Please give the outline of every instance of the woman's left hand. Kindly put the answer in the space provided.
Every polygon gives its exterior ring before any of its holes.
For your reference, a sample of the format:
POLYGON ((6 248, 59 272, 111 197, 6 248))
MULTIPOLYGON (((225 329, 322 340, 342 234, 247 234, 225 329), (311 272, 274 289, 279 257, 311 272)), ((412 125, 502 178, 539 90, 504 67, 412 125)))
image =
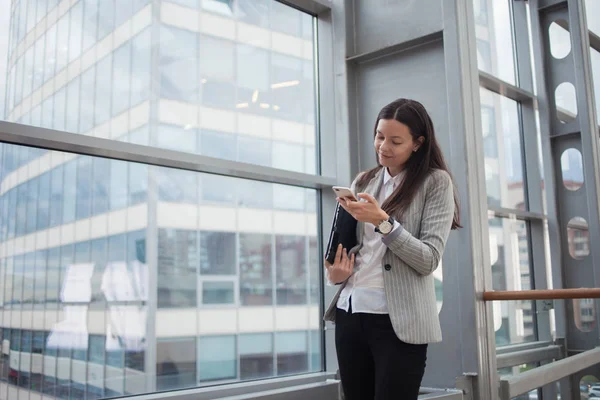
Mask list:
POLYGON ((337 200, 343 208, 351 214, 357 221, 369 223, 376 225, 383 221, 388 219, 389 215, 385 211, 381 209, 376 199, 368 193, 359 193, 357 196, 365 201, 354 201, 343 198, 337 198, 337 200))

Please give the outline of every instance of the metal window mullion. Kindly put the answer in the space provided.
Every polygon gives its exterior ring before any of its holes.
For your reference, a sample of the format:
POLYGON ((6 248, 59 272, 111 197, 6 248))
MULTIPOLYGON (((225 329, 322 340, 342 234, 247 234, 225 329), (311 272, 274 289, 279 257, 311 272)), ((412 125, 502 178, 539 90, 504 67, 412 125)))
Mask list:
POLYGON ((330 0, 285 0, 283 1, 279 0, 275 0, 287 6, 295 8, 303 12, 316 16, 330 10, 332 5, 330 0))
POLYGON ((178 169, 222 175, 254 180, 318 189, 328 187, 336 183, 336 179, 314 175, 289 171, 240 162, 236 162, 189 153, 169 150, 123 142, 29 126, 0 121, 0 141, 19 145, 36 147, 97 157, 101 157, 178 169))
POLYGON ((488 90, 513 100, 518 102, 525 101, 536 101, 534 94, 528 91, 504 81, 490 74, 483 71, 479 71, 479 80, 480 86, 488 90))
POLYGON ((517 219, 526 221, 529 220, 538 220, 542 221, 546 219, 544 215, 540 213, 536 213, 522 210, 507 208, 488 206, 488 214, 492 214, 496 217, 517 219))
MULTIPOLYGON (((542 193, 542 181, 540 167, 540 156, 538 149, 534 101, 522 101, 519 108, 525 179, 526 194, 528 211, 544 215, 542 193)), ((529 92, 533 93, 532 61, 530 55, 529 33, 526 6, 524 2, 513 2, 512 6, 515 37, 515 47, 517 58, 517 69, 519 86, 529 92)), ((528 241, 530 264, 530 271, 532 278, 532 288, 539 289, 548 289, 548 283, 546 269, 546 257, 544 235, 544 220, 531 220, 528 224, 528 241)), ((536 339, 541 340, 551 340, 550 321, 549 311, 541 311, 534 301, 533 308, 535 319, 536 339)), ((553 397, 553 393, 546 393, 547 396, 553 397)))

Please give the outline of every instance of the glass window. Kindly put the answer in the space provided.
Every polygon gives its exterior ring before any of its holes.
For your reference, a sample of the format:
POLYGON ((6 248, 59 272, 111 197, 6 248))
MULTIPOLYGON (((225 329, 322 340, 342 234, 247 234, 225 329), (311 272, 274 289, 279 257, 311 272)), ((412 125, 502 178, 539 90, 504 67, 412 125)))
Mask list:
POLYGON ((491 52, 491 56, 488 60, 485 54, 482 54, 483 63, 479 63, 479 69, 485 72, 495 76, 511 84, 516 84, 512 23, 512 17, 509 0, 501 0, 490 2, 486 0, 473 0, 476 18, 476 36, 478 41, 490 43, 487 47, 495 50, 491 52), (488 9, 488 3, 492 7, 488 9))
POLYGON ((196 307, 197 303, 196 297, 198 256, 197 232, 171 229, 159 229, 158 236, 158 308, 196 307))
POLYGON ((112 92, 112 116, 115 116, 126 110, 129 106, 131 74, 131 42, 127 42, 114 51, 113 76, 114 88, 112 92))
MULTIPOLYGON (((266 49, 263 42, 256 46, 164 25, 159 26, 157 57, 152 57, 151 27, 147 27, 132 38, 118 36, 133 31, 114 28, 130 21, 134 13, 149 4, 149 0, 136 0, 123 3, 113 1, 81 0, 76 2, 49 27, 45 35, 30 43, 28 49, 21 49, 15 65, 7 72, 8 82, 5 111, 11 116, 22 100, 77 60, 82 60, 86 70, 73 76, 77 69, 71 67, 66 82, 44 89, 41 108, 33 110, 19 108, 16 118, 20 123, 40 125, 48 128, 123 140, 116 132, 127 134, 128 118, 116 119, 109 124, 104 124, 130 110, 132 119, 145 118, 149 109, 133 108, 150 99, 152 71, 158 72, 159 97, 203 106, 199 125, 188 128, 195 134, 206 131, 202 154, 295 171, 316 173, 316 159, 313 150, 287 144, 275 145, 271 138, 285 139, 287 127, 278 120, 285 119, 298 123, 290 130, 289 135, 316 135, 314 61, 304 56, 296 57, 266 49), (118 47, 107 54, 94 48, 116 31, 118 47), (208 108, 218 108, 227 113, 222 135, 218 134, 218 118, 212 119, 208 108), (103 58, 94 63, 93 53, 103 58), (265 132, 248 132, 259 128, 265 132)), ((313 17, 273 0, 229 2, 205 0, 202 4, 205 9, 234 18, 278 34, 278 38, 297 48, 293 53, 305 54, 313 38, 313 17)), ((148 142, 154 146, 198 152, 200 143, 187 147, 188 142, 168 138, 169 133, 152 127, 153 136, 148 142)), ((313 142, 308 138, 291 138, 290 143, 313 142)), ((200 4, 195 0, 179 0, 194 7, 200 4)), ((184 103, 170 103, 170 107, 185 107, 184 103)), ((169 123, 162 113, 159 122, 169 123)), ((182 110, 173 109, 173 115, 179 115, 182 110)))
POLYGON ((236 273, 236 237, 235 233, 221 232, 200 232, 200 275, 230 275, 236 273))
POLYGON ((132 163, 129 166, 129 200, 128 205, 130 206, 141 203, 146 201, 147 196, 148 180, 148 166, 144 164, 132 163))
POLYGON ((207 305, 212 305, 235 304, 235 290, 233 282, 209 281, 204 281, 202 285, 202 304, 207 305))
POLYGON ((76 169, 77 168, 76 202, 76 219, 81 219, 89 217, 91 213, 92 187, 91 188, 92 178, 92 159, 88 157, 81 157, 77 159, 76 169))
POLYGON ((48 250, 48 254, 46 276, 46 293, 45 295, 46 309, 55 309, 57 306, 60 287, 60 248, 52 248, 48 250))
POLYGON ((305 196, 306 194, 305 190, 302 188, 284 185, 273 185, 273 192, 274 208, 282 210, 299 211, 304 211, 306 202, 305 196))
POLYGON ((113 56, 110 54, 97 63, 96 74, 95 113, 95 124, 98 125, 108 120, 111 115, 111 107, 110 107, 112 95, 111 94, 113 80, 111 72, 112 70, 112 62, 113 56))
MULTIPOLYGON (((80 81, 79 76, 70 82, 67 87, 67 110, 77 110, 80 105, 80 81)), ((65 128, 67 132, 74 133, 79 133, 79 112, 66 112, 66 124, 65 128)))
POLYGON ((305 304, 307 301, 307 282, 305 239, 303 236, 276 236, 276 276, 277 298, 277 304, 305 304))
MULTIPOLYGON (((2 171, 16 168, 47 153, 49 170, 29 169, 30 178, 0 196, 0 227, 7 236, 9 229, 21 242, 28 231, 68 225, 49 232, 53 236, 50 243, 69 243, 60 247, 48 247, 47 242, 37 240, 28 245, 29 252, 0 260, 0 272, 4 307, 10 304, 13 309, 46 310, 48 315, 60 313, 51 337, 52 349, 32 344, 48 355, 60 355, 56 375, 60 377, 47 391, 78 393, 83 389, 72 382, 74 364, 68 360, 89 361, 86 384, 95 398, 118 392, 137 393, 145 388, 139 372, 145 371, 147 346, 159 346, 157 342, 140 345, 145 336, 146 317, 164 325, 175 307, 184 313, 207 312, 219 308, 219 318, 235 317, 237 306, 266 306, 292 304, 311 313, 318 308, 319 285, 307 289, 313 278, 307 271, 307 254, 308 248, 317 246, 317 232, 306 232, 302 226, 295 235, 288 232, 295 227, 282 226, 278 217, 284 209, 291 215, 295 213, 304 220, 312 214, 315 221, 307 225, 316 227, 316 191, 273 184, 151 166, 148 172, 136 173, 136 168, 146 171, 149 166, 95 157, 66 155, 58 152, 44 152, 2 143, 2 171), (60 328, 105 311, 109 311, 99 322, 101 331, 57 337, 60 328), (134 193, 143 193, 159 200, 157 207, 130 207, 139 197, 134 193), (157 291, 159 312, 155 315, 146 315, 145 301, 151 291, 157 291), (147 265, 156 265, 158 277, 154 288, 148 286, 147 265), (162 175, 167 176, 171 185, 139 183, 162 175), (79 279, 80 298, 73 298, 70 284, 79 279), (87 317, 81 308, 68 305, 64 301, 84 301, 87 317), (190 208, 198 221, 177 214, 190 208), (118 305, 119 301, 135 301, 137 305, 118 305), (258 222, 270 220, 268 228, 258 222)), ((163 379, 166 390, 172 385, 184 387, 217 380, 248 379, 312 370, 315 353, 306 343, 299 353, 275 346, 274 332, 263 332, 247 342, 238 358, 238 336, 197 337, 196 326, 191 325, 187 341, 198 341, 193 361, 185 359, 186 367, 180 367, 181 358, 172 360, 179 372, 176 379, 163 379)), ((156 355, 159 381, 173 370, 156 355)), ((299 319, 297 329, 305 338, 312 322, 299 319)), ((33 375, 29 382, 38 385, 33 375)))
POLYGON ((160 339, 157 344, 156 367, 156 372, 157 376, 156 381, 157 390, 164 391, 192 387, 196 385, 197 370, 196 372, 197 359, 196 338, 181 338, 179 339, 160 339))
POLYGON ((69 44, 68 43, 69 51, 69 62, 73 61, 80 57, 82 51, 83 37, 83 0, 76 3, 70 10, 70 21, 69 44))
POLYGON ((131 108, 145 100, 149 99, 150 94, 151 72, 151 39, 150 28, 147 28, 132 39, 132 54, 131 58, 132 62, 131 83, 131 108))
POLYGON ((312 85, 312 81, 306 81, 303 76, 303 63, 299 58, 273 53, 271 56, 271 73, 270 78, 272 91, 271 96, 273 105, 274 115, 279 118, 291 119, 297 121, 304 121, 303 116, 303 107, 313 107, 314 99, 308 99, 310 104, 302 104, 305 102, 298 99, 303 99, 304 85, 312 85))
POLYGON ((235 2, 235 13, 238 20, 265 28, 269 27, 269 7, 272 2, 271 0, 239 0, 235 2))
POLYGON ((50 172, 46 172, 36 179, 39 180, 39 189, 37 209, 37 225, 36 229, 41 230, 45 229, 49 227, 50 196, 51 195, 50 188, 50 172))
POLYGON ((115 2, 116 5, 115 10, 115 27, 119 27, 132 16, 133 12, 133 1, 128 1, 126 2, 115 2))
POLYGON ((198 375, 200 381, 214 381, 222 379, 233 379, 237 377, 237 357, 235 336, 215 336, 213 337, 200 337, 198 344, 198 375))
POLYGON ((32 46, 25 52, 24 67, 23 94, 23 99, 30 95, 32 91, 33 79, 33 72, 34 64, 33 66, 34 61, 33 56, 34 58, 34 46, 32 46))
POLYGON ((61 17, 57 23, 56 52, 56 72, 57 74, 63 70, 67 66, 68 62, 69 44, 69 14, 67 13, 61 17))
POLYGON ((199 66, 202 77, 208 80, 233 81, 235 68, 234 64, 235 56, 235 46, 233 42, 211 36, 201 35, 199 44, 200 48, 199 66))
POLYGON ((110 185, 109 189, 110 197, 110 209, 112 210, 121 209, 127 205, 128 188, 127 185, 128 180, 127 175, 128 165, 125 161, 111 160, 110 163, 110 185))
POLYGON ((279 332, 275 334, 276 340, 277 365, 278 375, 285 375, 306 372, 308 371, 308 343, 307 332, 279 332))
POLYGON ((65 130, 66 126, 66 117, 67 113, 66 108, 66 88, 64 87, 55 93, 54 98, 54 109, 53 107, 54 114, 52 126, 54 129, 61 130, 65 130))
POLYGON ((110 171, 112 162, 108 159, 100 158, 93 158, 92 163, 92 179, 90 183, 92 192, 92 215, 97 215, 106 212, 109 208, 109 190, 111 183, 111 175, 110 171))
MULTIPOLYGON (((237 83, 239 87, 253 90, 258 90, 260 98, 260 93, 268 92, 269 86, 269 53, 265 50, 247 45, 237 44, 237 65, 245 67, 237 69, 237 83)), ((248 97, 247 101, 252 100, 248 97)))
POLYGON ((311 19, 308 15, 302 13, 284 4, 277 1, 271 1, 271 7, 270 24, 272 29, 279 32, 293 36, 301 36, 302 20, 304 18, 311 19))
POLYGON ((173 202, 190 203, 194 204, 197 202, 198 194, 198 174, 191 171, 177 170, 173 169, 161 168, 156 170, 156 179, 159 192, 159 200, 169 202, 173 202))
POLYGON ((273 334, 269 333, 262 333, 260 334, 245 334, 239 335, 238 342, 240 358, 240 379, 245 380, 264 378, 274 376, 273 334))
POLYGON ((99 7, 98 10, 98 41, 104 39, 108 34, 114 30, 115 26, 115 10, 116 4, 114 0, 106 1, 101 0, 97 2, 99 7))
POLYGON ((233 109, 236 103, 236 89, 233 82, 226 82, 207 80, 202 85, 202 104, 206 106, 225 109, 233 109))
POLYGON ((26 230, 27 234, 36 231, 37 216, 38 204, 38 198, 39 194, 38 190, 39 184, 39 179, 31 179, 27 184, 27 193, 26 230))
POLYGON ((37 309, 45 303, 46 282, 47 256, 47 250, 40 250, 35 252, 35 261, 34 284, 34 303, 37 309))
POLYGON ((272 167, 271 152, 271 142, 267 140, 241 136, 238 139, 238 161, 265 166, 272 167))
POLYGON ((272 166, 276 168, 286 169, 291 171, 300 172, 305 172, 304 161, 305 161, 304 152, 304 146, 279 142, 273 142, 273 157, 272 166))
POLYGON ((98 26, 98 4, 99 0, 81 0, 84 4, 84 12, 83 37, 83 49, 84 51, 88 49, 96 43, 98 26))
POLYGON ((80 100, 81 104, 80 109, 80 124, 78 132, 81 133, 86 133, 92 129, 95 125, 94 118, 94 114, 95 84, 95 73, 96 67, 93 66, 81 74, 81 96, 80 100))
POLYGON ((62 211, 63 218, 62 220, 63 224, 69 223, 74 221, 76 216, 77 182, 77 158, 65 164, 64 170, 63 203, 63 213, 62 211))
POLYGON ((44 50, 45 43, 44 36, 35 42, 35 52, 33 78, 33 90, 36 90, 40 88, 44 81, 44 66, 45 68, 44 59, 44 50))
POLYGON ((209 175, 208 174, 201 177, 201 197, 202 202, 210 203, 231 204, 235 203, 236 190, 236 186, 239 180, 234 178, 221 176, 209 175))
POLYGON ((235 161, 237 160, 236 152, 237 146, 237 139, 236 135, 228 133, 203 130, 200 135, 201 149, 200 153, 207 156, 235 161))
POLYGON ((198 70, 198 58, 197 54, 198 44, 198 35, 188 31, 171 27, 163 26, 160 32, 160 62, 159 69, 161 73, 161 96, 167 98, 191 102, 197 101, 198 95, 198 88, 197 75, 189 72, 198 70))
POLYGON ((102 238, 96 239, 90 242, 91 250, 90 260, 94 265, 93 273, 90 280, 91 292, 91 304, 100 304, 100 307, 104 307, 103 300, 104 302, 104 297, 102 289, 102 283, 106 267, 108 256, 108 248, 107 246, 108 242, 106 237, 102 238))
POLYGON ((247 180, 239 180, 236 183, 238 198, 238 204, 240 207, 257 208, 273 208, 273 191, 274 189, 272 184, 263 182, 255 182, 247 180))
MULTIPOLYGON (((494 290, 529 290, 534 287, 529 248, 529 230, 526 222, 511 219, 497 218, 489 218, 490 254, 492 270, 492 282, 494 290)), ((498 346, 536 340, 535 327, 535 306, 533 301, 513 301, 500 303, 494 308, 494 326, 496 333, 496 345, 498 346)))
POLYGON ((484 138, 484 152, 486 184, 489 205, 522 210, 528 209, 525 203, 525 191, 523 175, 524 171, 523 162, 523 153, 520 129, 518 103, 512 100, 482 88, 480 91, 481 95, 483 132, 484 138))
POLYGON ((197 152, 198 131, 194 128, 183 127, 164 124, 158 126, 156 143, 158 147, 162 148, 188 152, 197 152))
POLYGON ((600 5, 597 1, 593 0, 585 0, 585 4, 587 24, 589 30, 598 36, 600 36, 600 21, 594 16, 600 15, 600 5))
POLYGON ((250 234, 244 234, 240 233, 239 237, 240 243, 240 301, 242 305, 268 305, 273 304, 272 263, 272 239, 271 235, 250 234))
POLYGON ((104 336, 96 335, 90 335, 89 337, 88 358, 89 362, 94 363, 100 364, 104 365, 104 346, 106 340, 104 336))

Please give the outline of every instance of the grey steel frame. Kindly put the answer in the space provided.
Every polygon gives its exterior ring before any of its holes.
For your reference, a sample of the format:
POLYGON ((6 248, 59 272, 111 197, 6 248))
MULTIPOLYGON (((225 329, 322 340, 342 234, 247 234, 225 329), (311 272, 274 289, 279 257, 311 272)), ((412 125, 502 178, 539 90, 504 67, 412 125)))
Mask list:
MULTIPOLYGON (((546 386, 561 379, 573 376, 586 369, 600 364, 600 348, 595 348, 573 356, 539 367, 509 378, 501 380, 500 385, 500 400, 508 400, 537 388, 546 386)), ((578 384, 576 390, 573 390, 573 394, 579 396, 578 384)), ((567 397, 570 398, 579 398, 577 397, 567 397)))
MULTIPOLYGON (((553 266, 554 288, 582 287, 591 282, 598 286, 600 277, 593 267, 600 261, 600 249, 596 246, 591 247, 590 255, 585 260, 573 260, 567 251, 559 250, 568 248, 567 229, 568 221, 575 216, 582 216, 588 220, 590 238, 600 237, 599 200, 600 179, 599 168, 600 156, 591 79, 591 68, 589 56, 590 37, 586 22, 583 0, 558 1, 554 0, 531 0, 531 17, 537 63, 538 91, 540 99, 540 120, 544 159, 549 161, 545 166, 552 259, 560 262, 553 266), (560 158, 563 151, 572 147, 581 150, 584 168, 584 186, 576 192, 571 192, 559 183, 562 179, 560 158), (553 93, 558 84, 565 81, 573 83, 576 88, 578 115, 575 121, 565 124, 558 121, 553 93), (565 29, 571 34, 571 52, 565 59, 557 60, 551 56, 548 29, 551 23, 560 19, 567 21, 565 29)), ((576 329, 573 302, 555 302, 556 310, 557 336, 566 339, 565 355, 574 354, 570 349, 589 349, 597 345, 598 332, 597 328, 587 334, 576 329)), ((561 394, 563 398, 577 397, 580 374, 578 373, 561 382, 561 394)))

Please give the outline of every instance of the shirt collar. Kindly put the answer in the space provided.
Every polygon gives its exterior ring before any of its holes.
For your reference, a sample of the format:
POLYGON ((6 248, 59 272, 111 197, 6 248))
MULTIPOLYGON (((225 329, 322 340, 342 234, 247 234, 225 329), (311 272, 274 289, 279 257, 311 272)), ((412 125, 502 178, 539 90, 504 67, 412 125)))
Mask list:
POLYGON ((384 168, 384 175, 383 182, 385 186, 390 180, 391 180, 394 187, 395 187, 400 183, 403 176, 405 172, 404 170, 400 172, 400 173, 393 177, 390 174, 387 168, 384 168))

